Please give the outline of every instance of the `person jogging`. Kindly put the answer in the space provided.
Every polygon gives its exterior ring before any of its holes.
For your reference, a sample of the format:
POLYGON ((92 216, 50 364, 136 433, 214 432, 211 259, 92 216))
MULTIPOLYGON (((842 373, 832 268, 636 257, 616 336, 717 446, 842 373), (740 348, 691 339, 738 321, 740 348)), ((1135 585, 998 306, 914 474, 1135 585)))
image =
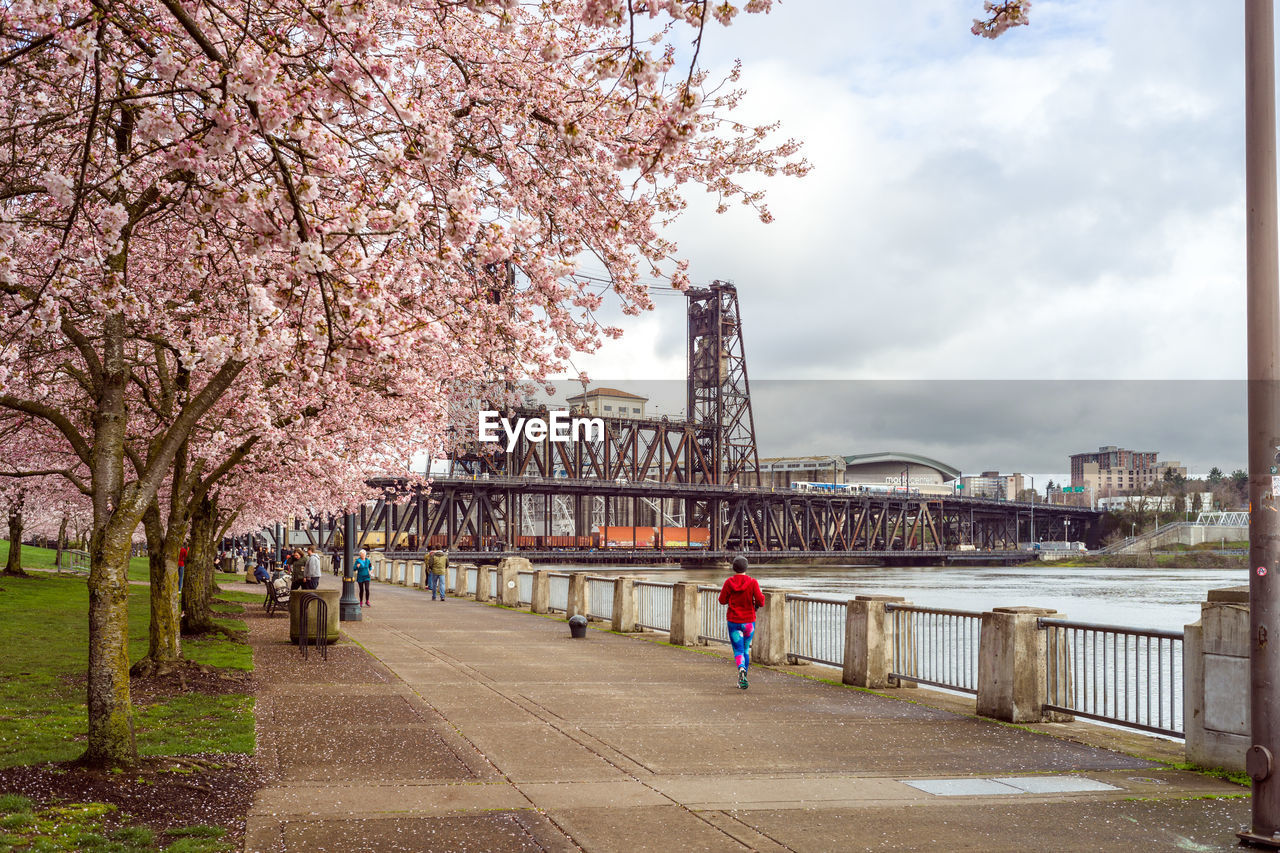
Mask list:
POLYGON ((746 574, 748 560, 739 554, 732 562, 734 574, 727 579, 722 586, 718 599, 719 603, 728 605, 727 616, 728 632, 738 671, 738 686, 745 691, 748 687, 747 673, 749 668, 751 643, 754 632, 757 609, 766 603, 757 580, 746 574))

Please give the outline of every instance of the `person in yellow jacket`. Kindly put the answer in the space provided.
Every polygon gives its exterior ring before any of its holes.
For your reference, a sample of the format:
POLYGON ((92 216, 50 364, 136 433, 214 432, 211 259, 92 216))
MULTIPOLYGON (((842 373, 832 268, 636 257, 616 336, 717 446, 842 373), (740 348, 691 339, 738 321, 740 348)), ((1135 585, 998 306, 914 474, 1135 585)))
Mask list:
POLYGON ((446 553, 442 550, 436 549, 431 552, 428 558, 428 586, 432 595, 432 600, 444 601, 448 561, 446 553))

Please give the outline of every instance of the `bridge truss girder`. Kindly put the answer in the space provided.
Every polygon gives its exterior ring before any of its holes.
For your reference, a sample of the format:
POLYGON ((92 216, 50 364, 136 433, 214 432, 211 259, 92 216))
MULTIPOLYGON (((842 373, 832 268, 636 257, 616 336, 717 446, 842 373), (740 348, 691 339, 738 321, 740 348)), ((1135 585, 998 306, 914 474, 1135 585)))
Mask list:
POLYGON ((358 546, 365 546, 368 531, 384 531, 384 541, 400 549, 415 539, 422 551, 430 537, 443 536, 451 550, 512 551, 521 536, 552 535, 552 514, 571 515, 576 536, 589 535, 596 526, 664 526, 671 514, 659 507, 678 505, 686 525, 709 528, 709 550, 782 551, 801 553, 953 551, 963 546, 977 550, 1008 551, 1031 541, 1081 539, 1096 548, 1098 514, 1070 508, 1026 505, 939 498, 850 496, 729 489, 683 484, 637 484, 604 480, 487 479, 483 477, 437 480, 430 492, 384 480, 385 496, 368 509, 362 506, 358 546), (542 502, 542 530, 527 529, 528 502, 542 502))

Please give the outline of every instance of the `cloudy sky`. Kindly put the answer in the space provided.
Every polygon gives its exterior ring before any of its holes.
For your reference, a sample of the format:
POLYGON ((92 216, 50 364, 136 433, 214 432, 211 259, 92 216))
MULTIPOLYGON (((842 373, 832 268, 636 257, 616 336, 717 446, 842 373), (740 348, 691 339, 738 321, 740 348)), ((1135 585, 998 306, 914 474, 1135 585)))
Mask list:
MULTIPOLYGON (((1244 465, 1243 386, 1244 355, 1243 4, 1166 0, 1035 0, 1031 24, 992 42, 968 33, 981 0, 916 0, 904 4, 850 0, 786 0, 767 16, 740 16, 732 28, 715 30, 705 56, 715 69, 743 59, 746 120, 783 122, 783 134, 801 139, 814 170, 805 179, 775 179, 767 185, 776 222, 764 226, 745 208, 716 217, 710 201, 696 194, 675 233, 695 281, 732 280, 738 288, 762 454, 911 450, 928 453, 966 470, 1064 472, 1068 455, 1108 444, 1155 450, 1191 465, 1194 474, 1244 465)), ((684 298, 659 295, 657 312, 620 321, 628 333, 594 357, 574 361, 601 385, 680 379, 684 374, 684 298)))

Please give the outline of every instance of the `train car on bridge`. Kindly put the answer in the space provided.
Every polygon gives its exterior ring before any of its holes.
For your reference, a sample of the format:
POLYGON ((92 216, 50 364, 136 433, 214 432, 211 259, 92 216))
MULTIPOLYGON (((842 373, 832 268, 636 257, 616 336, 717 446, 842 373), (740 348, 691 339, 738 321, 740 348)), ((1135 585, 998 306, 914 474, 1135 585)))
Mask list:
POLYGON ((610 527, 596 528, 592 535, 592 545, 598 549, 706 549, 710 544, 710 529, 703 527, 610 527))
POLYGON ((916 489, 909 489, 905 486, 890 484, 841 484, 822 482, 799 481, 791 483, 792 491, 812 493, 828 493, 844 495, 875 495, 916 496, 921 493, 916 489))

